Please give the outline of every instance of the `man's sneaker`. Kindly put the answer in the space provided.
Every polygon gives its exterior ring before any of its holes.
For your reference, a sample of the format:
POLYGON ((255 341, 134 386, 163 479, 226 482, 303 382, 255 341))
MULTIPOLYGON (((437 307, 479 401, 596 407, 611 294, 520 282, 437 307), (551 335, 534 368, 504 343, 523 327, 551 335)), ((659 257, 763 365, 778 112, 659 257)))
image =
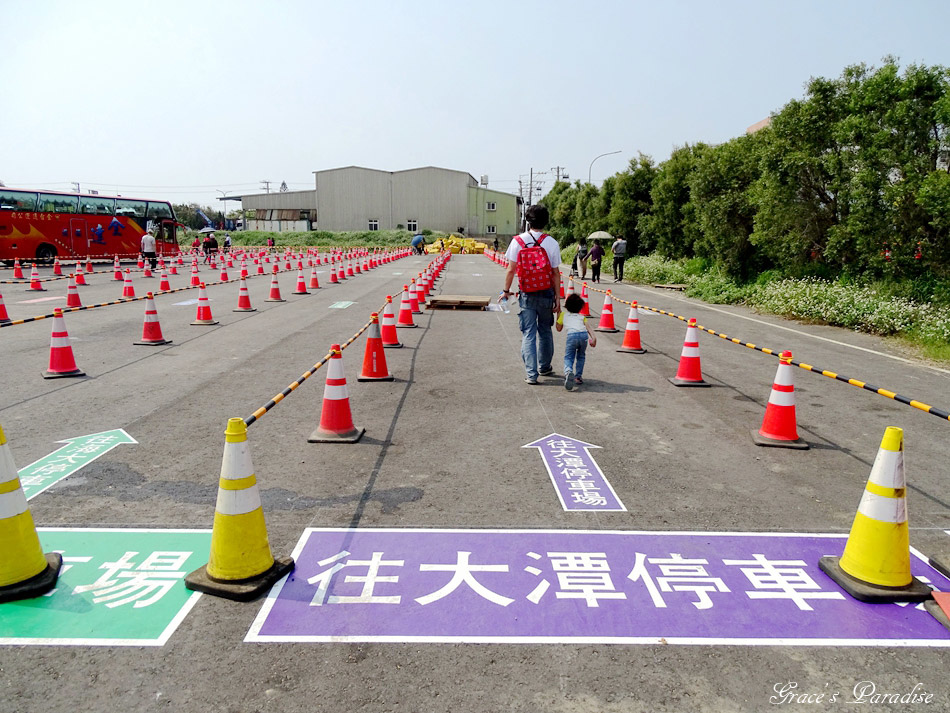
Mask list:
POLYGON ((538 372, 540 376, 550 377, 555 376, 555 372, 553 368, 554 367, 551 367, 546 370, 538 372))
POLYGON ((525 377, 524 382, 530 385, 537 385, 538 383, 537 379, 529 377, 525 377))
POLYGON ((575 381, 574 376, 572 371, 569 370, 565 372, 564 384, 565 388, 569 391, 573 391, 575 381))

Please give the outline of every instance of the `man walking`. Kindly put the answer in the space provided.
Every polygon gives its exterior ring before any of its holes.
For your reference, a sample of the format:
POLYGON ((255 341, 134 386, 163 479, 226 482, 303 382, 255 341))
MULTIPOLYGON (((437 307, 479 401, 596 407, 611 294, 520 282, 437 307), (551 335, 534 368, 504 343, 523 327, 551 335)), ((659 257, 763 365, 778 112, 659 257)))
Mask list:
POLYGON ((141 239, 140 247, 143 258, 150 261, 150 269, 154 271, 157 263, 156 250, 156 241, 154 235, 154 229, 149 226, 146 232, 141 239))
POLYGON ((618 237, 612 245, 614 282, 617 283, 622 282, 623 276, 624 263, 626 258, 627 244, 622 235, 618 237))
POLYGON ((516 273, 519 281, 519 326, 522 333, 522 356, 526 372, 525 382, 532 386, 538 384, 538 376, 555 376, 551 363, 554 351, 552 328, 556 314, 560 312, 560 257, 559 246, 556 240, 542 231, 548 224, 549 216, 547 208, 541 205, 532 205, 525 211, 528 230, 512 239, 505 254, 509 262, 502 297, 506 299, 512 295, 511 287, 516 273))

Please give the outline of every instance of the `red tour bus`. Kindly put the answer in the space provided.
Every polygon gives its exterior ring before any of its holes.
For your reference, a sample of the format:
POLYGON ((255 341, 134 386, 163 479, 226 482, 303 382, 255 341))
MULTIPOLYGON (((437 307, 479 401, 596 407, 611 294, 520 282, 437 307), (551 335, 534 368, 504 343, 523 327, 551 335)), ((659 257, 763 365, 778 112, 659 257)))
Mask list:
POLYGON ((140 241, 149 226, 154 227, 157 254, 177 255, 179 251, 177 240, 177 222, 170 202, 84 194, 21 190, 0 187, 0 259, 11 265, 14 260, 50 262, 54 257, 69 259, 136 255, 140 252, 140 241))

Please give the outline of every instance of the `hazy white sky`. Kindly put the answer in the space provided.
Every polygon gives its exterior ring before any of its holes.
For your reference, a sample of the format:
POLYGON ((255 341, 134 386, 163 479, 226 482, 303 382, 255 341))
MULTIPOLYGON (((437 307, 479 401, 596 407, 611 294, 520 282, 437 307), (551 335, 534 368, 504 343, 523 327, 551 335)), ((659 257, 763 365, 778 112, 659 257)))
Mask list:
POLYGON ((848 63, 878 64, 889 53, 909 63, 950 65, 950 1, 797 0, 505 1, 462 2, 450 0, 225 1, 0 0, 0 135, 0 179, 10 186, 70 190, 71 182, 103 192, 214 205, 223 190, 232 195, 261 191, 261 178, 299 190, 313 187, 312 171, 350 165, 392 170, 432 165, 489 176, 491 188, 514 193, 531 168, 547 173, 549 189, 556 165, 585 182, 595 156, 619 149, 622 153, 597 159, 590 174, 595 185, 622 168, 641 151, 662 162, 678 144, 725 141, 801 94, 811 76, 837 77, 848 63))

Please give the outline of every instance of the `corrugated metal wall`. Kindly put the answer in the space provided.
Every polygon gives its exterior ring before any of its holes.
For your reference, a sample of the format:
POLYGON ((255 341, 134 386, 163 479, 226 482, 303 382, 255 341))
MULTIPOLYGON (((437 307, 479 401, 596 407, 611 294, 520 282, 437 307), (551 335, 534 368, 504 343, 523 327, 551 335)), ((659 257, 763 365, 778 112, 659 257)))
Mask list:
POLYGON ((348 167, 315 173, 318 216, 317 227, 321 230, 337 231, 368 230, 368 220, 377 220, 379 229, 384 230, 394 228, 391 203, 392 187, 391 173, 357 167, 348 167))

